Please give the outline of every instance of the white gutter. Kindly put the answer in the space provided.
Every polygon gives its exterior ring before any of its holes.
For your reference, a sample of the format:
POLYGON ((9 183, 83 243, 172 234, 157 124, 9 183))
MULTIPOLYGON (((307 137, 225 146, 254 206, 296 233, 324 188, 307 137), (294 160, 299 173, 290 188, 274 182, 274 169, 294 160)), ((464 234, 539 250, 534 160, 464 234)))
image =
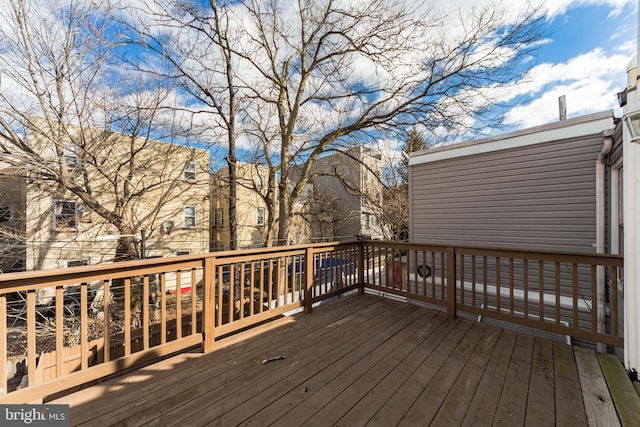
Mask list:
MULTIPOLYGON (((605 161, 612 148, 612 137, 613 131, 610 129, 603 132, 604 143, 601 153, 598 155, 596 163, 596 241, 595 245, 596 249, 596 254, 605 254, 605 161)), ((597 316, 598 320, 597 329, 598 333, 605 333, 606 324, 605 319, 605 273, 604 266, 599 265, 596 267, 597 295, 597 316)), ((597 348, 599 352, 606 353, 608 347, 604 344, 598 343, 597 348)))

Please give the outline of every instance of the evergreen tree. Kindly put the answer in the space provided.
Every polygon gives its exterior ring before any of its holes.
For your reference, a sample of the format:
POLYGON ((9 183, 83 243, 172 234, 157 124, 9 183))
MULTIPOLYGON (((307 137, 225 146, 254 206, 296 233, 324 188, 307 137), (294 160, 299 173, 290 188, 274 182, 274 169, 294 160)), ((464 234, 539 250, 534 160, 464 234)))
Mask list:
POLYGON ((414 126, 411 130, 402 148, 401 158, 398 165, 398 178, 400 184, 408 184, 408 171, 409 155, 411 153, 427 149, 429 144, 422 138, 414 126))

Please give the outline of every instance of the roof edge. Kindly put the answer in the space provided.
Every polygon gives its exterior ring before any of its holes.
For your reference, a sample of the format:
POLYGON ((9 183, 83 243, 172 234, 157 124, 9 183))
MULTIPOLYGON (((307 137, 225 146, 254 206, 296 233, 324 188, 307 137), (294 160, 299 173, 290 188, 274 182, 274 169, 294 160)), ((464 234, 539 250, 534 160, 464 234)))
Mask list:
POLYGON ((558 140, 599 134, 606 130, 614 127, 614 115, 612 109, 569 119, 520 130, 501 135, 463 142, 416 152, 410 154, 409 166, 437 161, 526 146, 558 140))

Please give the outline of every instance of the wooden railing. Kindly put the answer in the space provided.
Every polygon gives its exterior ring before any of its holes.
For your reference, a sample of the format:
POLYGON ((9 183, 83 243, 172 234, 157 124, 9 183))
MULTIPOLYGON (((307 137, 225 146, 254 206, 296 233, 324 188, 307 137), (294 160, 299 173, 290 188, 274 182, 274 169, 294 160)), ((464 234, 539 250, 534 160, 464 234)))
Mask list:
POLYGON ((0 371, 0 403, 32 402, 176 352, 200 345, 205 352, 215 349, 215 340, 237 331, 296 310, 312 311, 313 305, 349 292, 381 292, 439 307, 453 317, 462 312, 621 347, 620 310, 617 279, 623 264, 621 257, 500 250, 366 241, 295 246, 134 261, 113 264, 0 275, 0 337, 6 337, 0 348, 0 363, 17 369, 0 371), (604 278, 602 311, 593 309, 598 293, 598 276, 604 278))
POLYGON ((595 255, 463 247, 453 247, 396 243, 364 242, 365 274, 365 287, 441 307, 453 318, 460 312, 480 317, 485 317, 583 340, 619 347, 623 347, 620 281, 624 257, 616 255, 595 255))

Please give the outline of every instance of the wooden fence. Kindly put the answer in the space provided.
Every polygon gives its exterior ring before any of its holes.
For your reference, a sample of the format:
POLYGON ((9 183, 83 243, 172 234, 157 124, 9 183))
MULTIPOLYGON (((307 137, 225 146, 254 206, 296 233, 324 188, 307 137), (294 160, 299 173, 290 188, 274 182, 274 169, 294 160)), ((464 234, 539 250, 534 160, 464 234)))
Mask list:
POLYGON ((0 337, 6 337, 0 348, 0 363, 24 367, 10 372, 4 369, 0 373, 0 403, 38 402, 47 397, 152 361, 172 353, 199 346, 207 353, 215 348, 215 339, 296 310, 312 311, 313 305, 352 292, 380 292, 440 307, 454 318, 459 311, 620 347, 624 344, 617 323, 621 317, 617 279, 623 265, 622 257, 568 254, 364 241, 294 246, 133 261, 112 264, 0 275, 0 337), (598 294, 602 302, 598 311, 598 294))

